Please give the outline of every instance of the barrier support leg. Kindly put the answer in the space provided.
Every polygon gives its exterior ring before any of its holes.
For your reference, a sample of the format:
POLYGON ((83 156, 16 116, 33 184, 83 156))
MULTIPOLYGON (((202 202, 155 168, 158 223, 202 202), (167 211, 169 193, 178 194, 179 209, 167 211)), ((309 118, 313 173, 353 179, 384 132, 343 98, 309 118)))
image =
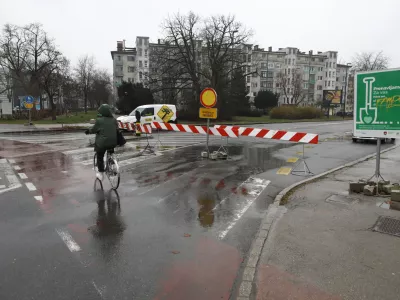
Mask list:
POLYGON ((141 154, 142 154, 147 151, 150 154, 156 155, 155 151, 152 148, 150 144, 148 139, 148 135, 146 131, 145 134, 147 143, 145 147, 142 151, 141 154))
POLYGON ((301 176, 310 176, 314 175, 314 173, 310 171, 305 158, 305 146, 303 142, 303 149, 302 156, 293 168, 291 172, 292 175, 301 176))

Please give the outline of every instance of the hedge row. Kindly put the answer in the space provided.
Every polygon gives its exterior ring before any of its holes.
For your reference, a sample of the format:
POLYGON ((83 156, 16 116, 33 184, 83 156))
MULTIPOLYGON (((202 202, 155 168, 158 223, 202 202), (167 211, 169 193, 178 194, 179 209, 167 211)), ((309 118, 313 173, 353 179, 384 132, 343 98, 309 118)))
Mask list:
POLYGON ((288 119, 292 120, 305 119, 312 119, 319 118, 323 117, 323 113, 321 110, 314 107, 307 107, 287 106, 282 106, 274 108, 270 111, 270 117, 273 119, 288 119))

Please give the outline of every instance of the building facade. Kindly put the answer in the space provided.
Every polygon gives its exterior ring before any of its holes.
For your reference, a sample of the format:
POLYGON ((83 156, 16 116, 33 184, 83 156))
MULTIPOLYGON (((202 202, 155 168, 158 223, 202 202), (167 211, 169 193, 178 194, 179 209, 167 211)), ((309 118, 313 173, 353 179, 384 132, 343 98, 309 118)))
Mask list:
MULTIPOLYGON (((344 94, 346 90, 346 82, 349 83, 350 66, 337 63, 338 51, 315 52, 303 52, 294 47, 280 48, 274 51, 271 46, 266 50, 256 45, 248 44, 242 46, 241 52, 243 56, 242 63, 243 72, 246 76, 246 88, 251 102, 258 92, 268 90, 279 94, 279 105, 321 105, 323 98, 323 91, 339 89, 344 94)), ((113 78, 115 87, 122 83, 122 81, 137 83, 142 83, 148 87, 149 78, 155 78, 158 71, 155 63, 160 48, 165 47, 164 42, 149 43, 149 37, 141 37, 137 36, 135 46, 131 48, 125 46, 125 41, 117 41, 117 51, 111 51, 113 62, 113 78)), ((197 41, 196 46, 196 63, 200 69, 204 66, 202 46, 202 41, 197 41)), ((346 102, 346 111, 352 111, 352 88, 348 83, 347 94, 343 98, 346 102)), ((156 101, 162 102, 163 95, 155 96, 156 101)))

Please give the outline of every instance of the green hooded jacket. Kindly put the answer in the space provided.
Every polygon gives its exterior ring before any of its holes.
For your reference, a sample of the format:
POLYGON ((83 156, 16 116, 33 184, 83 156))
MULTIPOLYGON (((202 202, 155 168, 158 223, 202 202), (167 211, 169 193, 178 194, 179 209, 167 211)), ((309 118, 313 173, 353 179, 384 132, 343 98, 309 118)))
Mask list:
POLYGON ((89 133, 96 134, 95 145, 95 151, 102 151, 115 148, 117 145, 117 131, 118 127, 116 119, 112 115, 110 107, 108 104, 102 104, 98 110, 99 114, 93 127, 89 129, 89 133))

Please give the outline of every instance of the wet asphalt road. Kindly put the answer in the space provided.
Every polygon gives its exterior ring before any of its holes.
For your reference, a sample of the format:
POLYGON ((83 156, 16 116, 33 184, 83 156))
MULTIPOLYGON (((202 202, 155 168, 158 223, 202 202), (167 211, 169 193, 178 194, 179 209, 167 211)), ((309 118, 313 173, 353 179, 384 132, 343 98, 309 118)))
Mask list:
MULTIPOLYGON (((94 173, 92 169, 92 153, 88 147, 88 138, 80 132, 54 135, 0 135, 0 159, 6 159, 13 167, 23 187, 0 194, 1 269, 4 275, 0 280, 0 299, 226 299, 235 294, 235 280, 265 211, 277 193, 285 187, 304 178, 300 176, 276 174, 280 168, 294 168, 294 164, 286 161, 290 158, 301 157, 303 149, 301 145, 268 140, 259 140, 248 138, 230 139, 227 146, 230 156, 229 160, 211 161, 201 159, 204 137, 178 133, 161 133, 159 142, 156 136, 149 142, 158 146, 156 155, 138 155, 147 141, 130 142, 117 156, 122 166, 121 184, 117 193, 110 191, 110 184, 104 179, 104 191, 94 189, 94 173)), ((316 174, 374 152, 376 146, 372 144, 353 144, 349 138, 352 122, 298 123, 263 126, 267 128, 319 133, 321 143, 303 148, 308 167, 316 174)), ((217 149, 226 139, 212 138, 212 149, 217 149)))

